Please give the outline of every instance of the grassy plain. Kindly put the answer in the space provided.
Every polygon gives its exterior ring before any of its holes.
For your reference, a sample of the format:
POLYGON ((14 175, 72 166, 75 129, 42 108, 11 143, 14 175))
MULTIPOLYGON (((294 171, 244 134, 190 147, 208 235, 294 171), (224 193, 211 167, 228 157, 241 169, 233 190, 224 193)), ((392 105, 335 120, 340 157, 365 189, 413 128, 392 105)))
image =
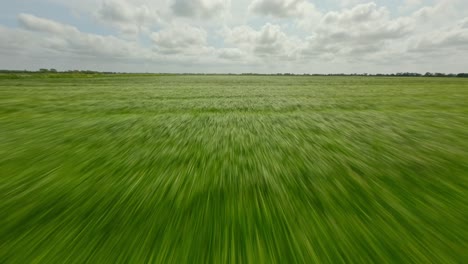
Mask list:
POLYGON ((2 75, 0 81, 0 263, 387 263, 464 263, 468 258, 468 79, 447 78, 296 77, 256 76, 223 76, 91 75, 83 77, 44 75, 24 76, 2 75))

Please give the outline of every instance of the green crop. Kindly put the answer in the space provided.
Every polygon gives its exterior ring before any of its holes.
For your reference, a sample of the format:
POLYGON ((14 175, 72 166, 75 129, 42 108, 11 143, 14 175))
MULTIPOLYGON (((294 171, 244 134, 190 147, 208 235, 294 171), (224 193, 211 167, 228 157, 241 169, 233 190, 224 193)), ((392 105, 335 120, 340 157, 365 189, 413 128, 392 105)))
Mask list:
POLYGON ((96 75, 49 78, 40 75, 26 76, 5 76, 0 81, 0 263, 369 263, 462 263, 468 260, 468 80, 459 78, 418 78, 223 76, 96 75))

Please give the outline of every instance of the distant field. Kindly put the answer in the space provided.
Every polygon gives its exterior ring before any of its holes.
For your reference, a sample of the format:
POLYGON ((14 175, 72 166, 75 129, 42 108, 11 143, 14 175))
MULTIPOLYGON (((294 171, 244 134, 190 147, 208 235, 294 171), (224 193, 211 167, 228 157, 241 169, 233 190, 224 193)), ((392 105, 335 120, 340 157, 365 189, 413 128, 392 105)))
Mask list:
POLYGON ((188 76, 126 75, 47 78, 41 75, 27 76, 0 75, 0 263, 352 263, 466 263, 468 254, 468 79, 454 78, 291 77, 261 76, 188 76))

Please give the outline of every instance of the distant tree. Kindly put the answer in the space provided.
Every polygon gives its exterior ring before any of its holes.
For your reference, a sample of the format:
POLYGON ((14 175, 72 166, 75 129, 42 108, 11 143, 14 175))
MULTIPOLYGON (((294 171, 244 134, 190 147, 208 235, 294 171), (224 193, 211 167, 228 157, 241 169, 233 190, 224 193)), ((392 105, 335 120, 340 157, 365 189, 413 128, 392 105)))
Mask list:
POLYGON ((55 73, 57 73, 57 70, 53 68, 52 68, 48 71, 55 73))
POLYGON ((49 70, 44 68, 42 68, 38 70, 40 71, 38 72, 44 72, 42 73, 49 72, 49 70))

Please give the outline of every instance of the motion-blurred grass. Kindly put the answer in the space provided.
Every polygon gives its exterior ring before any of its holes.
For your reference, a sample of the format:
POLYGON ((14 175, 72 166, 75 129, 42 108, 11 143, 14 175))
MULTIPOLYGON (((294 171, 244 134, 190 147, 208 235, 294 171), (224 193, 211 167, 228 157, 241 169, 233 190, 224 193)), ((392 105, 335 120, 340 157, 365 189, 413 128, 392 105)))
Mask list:
POLYGON ((370 263, 466 263, 468 257, 468 79, 446 78, 275 77, 267 76, 139 76, 135 75, 46 78, 39 76, 5 76, 0 81, 0 263, 370 263))

